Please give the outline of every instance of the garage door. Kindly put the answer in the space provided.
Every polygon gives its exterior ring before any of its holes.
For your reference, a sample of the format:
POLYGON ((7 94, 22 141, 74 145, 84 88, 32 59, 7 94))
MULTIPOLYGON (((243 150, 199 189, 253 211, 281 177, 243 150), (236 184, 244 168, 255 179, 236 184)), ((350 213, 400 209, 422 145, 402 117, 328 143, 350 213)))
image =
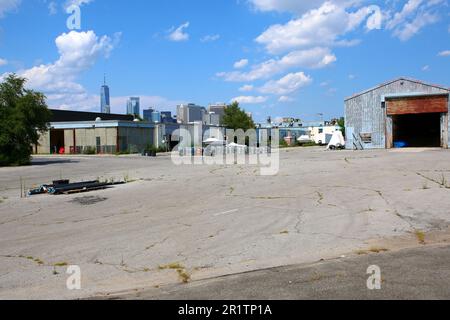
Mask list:
POLYGON ((448 96, 444 96, 424 96, 420 97, 400 98, 389 99, 387 102, 387 115, 404 115, 409 114, 432 113, 448 113, 448 96))

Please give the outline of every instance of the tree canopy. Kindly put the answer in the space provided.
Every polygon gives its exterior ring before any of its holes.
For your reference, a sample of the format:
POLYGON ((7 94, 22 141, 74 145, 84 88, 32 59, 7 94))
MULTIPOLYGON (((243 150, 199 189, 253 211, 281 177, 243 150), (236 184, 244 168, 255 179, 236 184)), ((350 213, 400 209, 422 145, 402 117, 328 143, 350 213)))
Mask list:
POLYGON ((256 128, 252 118, 247 115, 245 111, 240 108, 238 102, 234 102, 226 108, 224 117, 223 118, 223 125, 228 128, 235 130, 242 129, 245 131, 256 128))
POLYGON ((29 164, 32 152, 32 146, 38 143, 40 132, 45 132, 51 116, 45 101, 45 96, 41 93, 25 89, 26 79, 11 74, 4 79, 0 86, 0 166, 17 165, 22 165, 29 164))

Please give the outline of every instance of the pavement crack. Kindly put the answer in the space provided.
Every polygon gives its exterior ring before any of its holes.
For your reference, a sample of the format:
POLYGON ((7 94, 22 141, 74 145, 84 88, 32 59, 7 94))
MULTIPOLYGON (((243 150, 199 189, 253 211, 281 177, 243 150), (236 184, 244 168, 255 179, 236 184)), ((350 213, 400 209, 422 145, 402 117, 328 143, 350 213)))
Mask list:
POLYGON ((298 213, 297 218, 297 222, 294 228, 295 228, 297 234, 301 234, 301 226, 303 223, 303 210, 302 210, 298 213))
POLYGON ((160 241, 158 241, 146 247, 145 250, 149 250, 152 249, 157 246, 162 245, 170 238, 169 236, 160 241))

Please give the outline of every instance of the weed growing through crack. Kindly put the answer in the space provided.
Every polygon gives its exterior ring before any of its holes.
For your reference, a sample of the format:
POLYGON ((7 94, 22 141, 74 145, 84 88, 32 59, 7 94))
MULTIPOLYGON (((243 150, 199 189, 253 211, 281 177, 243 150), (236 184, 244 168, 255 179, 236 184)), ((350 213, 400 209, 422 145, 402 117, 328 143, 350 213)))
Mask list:
POLYGON ((184 270, 182 269, 178 269, 177 272, 182 282, 185 284, 189 283, 189 282, 191 278, 189 274, 184 270))
POLYGON ((55 262, 54 267, 63 267, 68 266, 68 263, 66 262, 58 262, 60 263, 56 263, 55 262))
POLYGON ((186 284, 190 282, 191 277, 187 272, 185 267, 182 264, 178 263, 170 263, 170 264, 158 266, 159 270, 176 270, 177 273, 182 283, 186 284))
POLYGON ((419 244, 423 245, 427 244, 426 243, 425 239, 426 237, 425 233, 419 230, 415 230, 415 232, 414 233, 419 243, 419 244))
POLYGON ((166 270, 170 269, 175 270, 180 269, 184 269, 184 266, 179 263, 170 263, 172 264, 162 265, 158 267, 161 270, 166 270))

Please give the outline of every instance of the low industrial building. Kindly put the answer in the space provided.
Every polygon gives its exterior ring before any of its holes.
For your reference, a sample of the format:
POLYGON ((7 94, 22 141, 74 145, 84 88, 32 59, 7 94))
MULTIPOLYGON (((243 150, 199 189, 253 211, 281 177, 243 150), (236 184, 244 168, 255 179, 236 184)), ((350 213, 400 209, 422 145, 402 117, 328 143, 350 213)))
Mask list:
POLYGON ((135 153, 140 152, 149 146, 153 146, 155 139, 155 125, 147 122, 134 121, 132 116, 67 111, 51 110, 53 115, 49 126, 49 130, 41 135, 39 142, 34 148, 35 154, 88 154, 92 153, 101 154, 128 153, 135 153))
POLYGON ((442 86, 425 83, 421 81, 405 78, 399 78, 363 92, 356 94, 345 100, 345 114, 347 149, 375 149, 401 147, 435 147, 448 148, 449 142, 449 98, 450 90, 442 86))

